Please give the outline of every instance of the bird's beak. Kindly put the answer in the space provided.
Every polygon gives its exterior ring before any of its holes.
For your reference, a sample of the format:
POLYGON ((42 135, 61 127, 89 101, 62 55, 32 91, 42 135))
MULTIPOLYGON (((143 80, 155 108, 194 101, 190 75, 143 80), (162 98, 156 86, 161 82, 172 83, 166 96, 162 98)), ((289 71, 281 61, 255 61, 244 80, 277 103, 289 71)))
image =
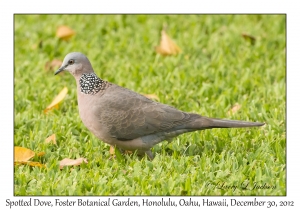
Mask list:
POLYGON ((61 66, 55 73, 55 75, 59 74, 61 72, 65 69, 67 65, 63 65, 65 66, 61 66))

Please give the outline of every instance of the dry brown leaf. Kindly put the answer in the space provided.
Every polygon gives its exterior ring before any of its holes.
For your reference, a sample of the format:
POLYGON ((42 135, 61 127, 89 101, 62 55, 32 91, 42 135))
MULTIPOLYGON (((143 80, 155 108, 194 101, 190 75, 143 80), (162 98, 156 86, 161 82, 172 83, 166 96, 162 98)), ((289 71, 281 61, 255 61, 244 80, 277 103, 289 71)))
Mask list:
POLYGON ((61 66, 62 62, 62 61, 58 59, 54 59, 54 60, 46 62, 45 66, 45 70, 48 71, 56 70, 61 66))
POLYGON ((64 87, 60 92, 54 99, 51 103, 44 111, 44 113, 45 113, 54 108, 58 108, 58 104, 64 99, 68 91, 67 87, 64 87))
POLYGON ((237 103, 231 107, 229 111, 228 109, 227 115, 231 115, 236 113, 241 107, 242 106, 237 103))
POLYGON ((60 169, 61 169, 65 166, 75 166, 79 165, 84 162, 84 163, 88 163, 87 159, 85 158, 80 158, 73 160, 75 159, 64 158, 66 159, 61 160, 60 163, 60 169))
POLYGON ((163 29, 161 32, 161 38, 160 45, 156 47, 156 52, 162 55, 175 55, 182 51, 181 50, 173 41, 167 34, 163 29))
POLYGON ((251 44, 254 45, 256 40, 257 39, 253 36, 245 33, 242 33, 243 38, 246 40, 250 41, 251 44))
POLYGON ((159 97, 155 94, 143 94, 144 96, 150 99, 154 99, 158 101, 159 101, 159 97))
POLYGON ((23 162, 27 161, 31 158, 34 157, 35 153, 35 152, 29 149, 22 147, 15 146, 14 149, 14 161, 17 162, 23 162))
POLYGON ((51 143, 56 144, 56 136, 57 135, 53 134, 52 135, 48 137, 45 141, 47 143, 51 143))
POLYGON ((56 32, 56 36, 61 39, 66 41, 70 39, 75 33, 72 29, 67 26, 63 25, 61 26, 59 26, 56 32))

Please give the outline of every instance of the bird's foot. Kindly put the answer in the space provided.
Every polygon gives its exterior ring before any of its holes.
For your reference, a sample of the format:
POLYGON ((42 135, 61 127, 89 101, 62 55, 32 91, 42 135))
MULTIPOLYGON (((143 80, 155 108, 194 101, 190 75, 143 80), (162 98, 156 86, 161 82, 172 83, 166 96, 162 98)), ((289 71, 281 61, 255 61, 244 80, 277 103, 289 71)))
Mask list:
MULTIPOLYGON (((154 159, 154 157, 153 153, 149 150, 148 151, 142 152, 138 152, 138 156, 144 156, 146 154, 149 159, 152 160, 154 159)), ((110 148, 109 152, 111 156, 109 159, 115 159, 116 157, 116 150, 115 152, 116 148, 114 146, 110 146, 110 148)), ((126 154, 128 155, 133 154, 133 151, 123 150, 118 148, 119 150, 122 154, 126 154)))
POLYGON ((145 152, 145 153, 150 160, 153 160, 154 158, 153 153, 149 150, 145 152))

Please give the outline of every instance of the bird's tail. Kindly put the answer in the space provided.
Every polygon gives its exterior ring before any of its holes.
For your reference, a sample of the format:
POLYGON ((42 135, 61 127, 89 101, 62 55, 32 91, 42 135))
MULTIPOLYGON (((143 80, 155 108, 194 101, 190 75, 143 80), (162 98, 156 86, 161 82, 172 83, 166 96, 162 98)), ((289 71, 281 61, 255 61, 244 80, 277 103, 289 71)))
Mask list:
POLYGON ((219 128, 234 128, 251 127, 255 127, 264 125, 266 123, 255 122, 251 122, 235 120, 220 119, 216 118, 212 118, 201 116, 199 118, 195 120, 192 124, 192 127, 195 129, 204 130, 202 129, 219 128))

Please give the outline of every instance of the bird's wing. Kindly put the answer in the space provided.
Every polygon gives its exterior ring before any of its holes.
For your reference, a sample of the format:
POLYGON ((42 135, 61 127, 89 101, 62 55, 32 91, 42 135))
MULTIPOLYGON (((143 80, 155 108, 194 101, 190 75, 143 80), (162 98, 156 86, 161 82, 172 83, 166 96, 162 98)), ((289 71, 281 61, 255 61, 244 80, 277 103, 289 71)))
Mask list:
POLYGON ((186 123, 191 120, 190 114, 178 110, 170 106, 155 102, 139 94, 127 89, 114 85, 109 88, 106 91, 99 99, 100 103, 99 112, 97 113, 102 124, 107 127, 111 136, 119 140, 131 140, 136 138, 163 131, 169 131, 175 127, 186 123))

